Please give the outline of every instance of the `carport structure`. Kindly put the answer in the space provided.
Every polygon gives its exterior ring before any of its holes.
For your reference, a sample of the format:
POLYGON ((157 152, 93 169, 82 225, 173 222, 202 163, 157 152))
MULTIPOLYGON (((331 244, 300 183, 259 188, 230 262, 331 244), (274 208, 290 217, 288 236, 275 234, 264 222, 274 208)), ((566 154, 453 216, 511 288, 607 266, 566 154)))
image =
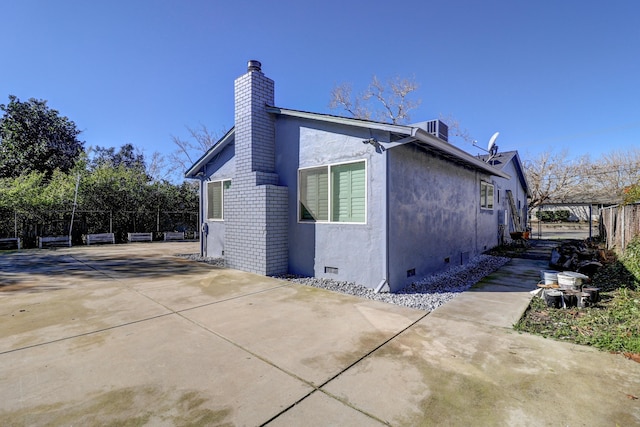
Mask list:
POLYGON ((616 203, 602 197, 589 194, 583 195, 576 195, 570 199, 556 200, 549 200, 533 209, 529 212, 529 224, 532 224, 531 236, 538 239, 560 239, 564 238, 575 239, 580 239, 591 238, 599 234, 599 223, 594 221, 594 216, 599 219, 601 209, 606 206, 610 206, 616 203), (580 222, 584 221, 588 223, 585 231, 576 226, 553 230, 551 227, 544 227, 543 221, 532 221, 536 211, 555 210, 560 209, 565 209, 570 211, 580 222))

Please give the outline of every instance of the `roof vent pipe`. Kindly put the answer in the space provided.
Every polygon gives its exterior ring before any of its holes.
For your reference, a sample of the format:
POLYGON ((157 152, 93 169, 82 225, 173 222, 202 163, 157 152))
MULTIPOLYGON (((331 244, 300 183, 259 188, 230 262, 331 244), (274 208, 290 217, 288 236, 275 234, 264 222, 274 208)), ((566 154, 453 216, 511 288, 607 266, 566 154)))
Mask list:
POLYGON ((248 63, 247 71, 250 72, 254 71, 261 72, 261 64, 259 61, 255 60, 249 60, 248 63))

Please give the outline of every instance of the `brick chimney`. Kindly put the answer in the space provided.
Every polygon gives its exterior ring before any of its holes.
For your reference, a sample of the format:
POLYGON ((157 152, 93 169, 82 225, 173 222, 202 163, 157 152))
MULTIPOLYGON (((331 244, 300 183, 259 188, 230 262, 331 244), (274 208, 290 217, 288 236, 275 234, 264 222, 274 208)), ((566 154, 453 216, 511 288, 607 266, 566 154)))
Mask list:
POLYGON ((261 70, 261 62, 254 60, 248 61, 247 73, 235 80, 235 120, 236 170, 244 172, 274 172, 275 162, 275 120, 272 115, 266 112, 265 105, 274 105, 274 82, 263 74, 261 70))
POLYGON ((260 61, 252 60, 248 62, 247 73, 235 80, 235 174, 225 198, 225 262, 229 267, 265 275, 286 273, 288 269, 288 188, 278 185, 279 178, 275 170, 275 117, 266 111, 266 105, 274 105, 274 82, 262 73, 260 61))

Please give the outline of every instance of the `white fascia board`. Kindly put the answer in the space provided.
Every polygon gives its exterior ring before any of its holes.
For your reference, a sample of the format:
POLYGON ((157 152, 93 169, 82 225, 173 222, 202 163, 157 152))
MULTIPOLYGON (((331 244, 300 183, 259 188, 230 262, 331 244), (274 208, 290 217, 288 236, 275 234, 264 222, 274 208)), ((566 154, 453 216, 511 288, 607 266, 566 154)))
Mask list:
POLYGON ((229 144, 229 142, 233 139, 235 128, 231 128, 222 138, 203 155, 185 172, 184 177, 187 178, 192 179, 196 178, 196 174, 216 155, 229 144))
POLYGON ((516 150, 514 157, 514 158, 516 162, 516 167, 520 176, 520 178, 525 189, 526 193, 526 194, 530 198, 531 194, 528 182, 524 168, 524 167, 519 156, 519 154, 516 150))
POLYGON ((267 111, 271 113, 319 121, 365 128, 402 134, 411 135, 413 128, 409 126, 391 124, 366 120, 316 113, 288 109, 270 106, 267 106, 267 111))

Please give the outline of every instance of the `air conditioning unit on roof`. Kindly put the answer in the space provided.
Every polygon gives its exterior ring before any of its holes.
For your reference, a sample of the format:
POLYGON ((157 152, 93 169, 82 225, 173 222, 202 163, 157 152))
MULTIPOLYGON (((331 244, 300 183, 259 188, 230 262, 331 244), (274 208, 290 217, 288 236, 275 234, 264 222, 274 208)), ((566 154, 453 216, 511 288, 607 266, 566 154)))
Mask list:
POLYGON ((431 120, 429 121, 421 122, 414 125, 423 129, 434 136, 444 141, 448 142, 448 126, 440 120, 431 120))

